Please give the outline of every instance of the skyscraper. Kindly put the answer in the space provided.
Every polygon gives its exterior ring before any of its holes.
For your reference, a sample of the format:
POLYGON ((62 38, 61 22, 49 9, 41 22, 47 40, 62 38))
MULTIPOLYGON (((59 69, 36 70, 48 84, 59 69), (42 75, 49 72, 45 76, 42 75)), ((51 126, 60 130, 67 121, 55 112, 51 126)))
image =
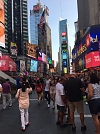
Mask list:
POLYGON ((5 53, 10 53, 11 42, 12 42, 16 44, 17 44, 18 55, 24 55, 26 51, 25 48, 26 50, 26 42, 28 42, 28 24, 27 7, 27 0, 4 0, 4 9, 5 13, 4 11, 5 21, 5 48, 1 48, 2 52, 5 53))
POLYGON ((12 24, 13 22, 12 27, 12 29, 14 33, 13 34, 13 41, 17 44, 18 48, 18 55, 24 55, 26 51, 26 44, 28 41, 28 20, 27 5, 27 0, 12 0, 13 7, 12 10, 13 10, 12 13, 13 17, 12 24))
POLYGON ((37 44, 38 46, 38 24, 40 23, 40 19, 43 11, 43 7, 41 3, 39 1, 37 4, 33 6, 33 10, 30 10, 30 33, 31 43, 33 44, 37 44))
MULTIPOLYGON (((38 0, 38 3, 37 4, 33 6, 33 10, 30 10, 30 31, 31 43, 33 44, 37 44, 38 46, 38 24, 40 23, 40 19, 44 9, 44 7, 41 3, 40 0, 38 0)), ((45 14, 45 21, 48 25, 48 16, 49 15, 45 14)))
POLYGON ((69 45, 68 38, 68 28, 67 19, 60 19, 59 24, 59 34, 60 48, 60 71, 61 69, 63 73, 68 73, 69 71, 69 47, 68 43, 69 45))
POLYGON ((78 18, 79 30, 84 29, 90 26, 100 24, 100 0, 77 0, 78 8, 78 18))

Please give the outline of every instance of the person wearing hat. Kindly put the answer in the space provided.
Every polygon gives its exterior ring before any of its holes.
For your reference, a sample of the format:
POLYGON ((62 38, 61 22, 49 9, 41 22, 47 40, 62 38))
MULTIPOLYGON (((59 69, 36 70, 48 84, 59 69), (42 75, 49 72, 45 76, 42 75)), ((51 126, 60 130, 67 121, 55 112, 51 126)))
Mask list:
POLYGON ((84 90, 82 82, 79 78, 78 80, 76 73, 72 72, 70 75, 70 78, 66 81, 65 88, 66 93, 67 91, 68 102, 70 113, 70 118, 72 122, 72 130, 75 131, 76 131, 76 126, 74 120, 74 113, 76 107, 78 114, 79 112, 81 123, 81 131, 85 131, 86 130, 86 126, 84 124, 84 111, 83 98, 82 93, 84 90))

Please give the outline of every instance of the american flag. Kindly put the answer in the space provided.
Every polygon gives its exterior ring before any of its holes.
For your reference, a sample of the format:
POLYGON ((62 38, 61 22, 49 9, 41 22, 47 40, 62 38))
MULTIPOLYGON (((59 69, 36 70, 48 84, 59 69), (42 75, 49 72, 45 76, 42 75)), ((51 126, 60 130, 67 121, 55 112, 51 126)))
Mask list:
POLYGON ((44 27, 43 26, 43 24, 45 20, 45 10, 44 10, 41 17, 39 27, 40 28, 44 27))

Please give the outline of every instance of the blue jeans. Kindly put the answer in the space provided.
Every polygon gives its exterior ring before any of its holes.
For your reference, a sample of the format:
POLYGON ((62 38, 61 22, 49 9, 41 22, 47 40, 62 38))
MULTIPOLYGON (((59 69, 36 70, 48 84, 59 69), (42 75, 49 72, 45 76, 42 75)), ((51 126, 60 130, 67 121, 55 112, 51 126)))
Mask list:
POLYGON ((48 102, 49 105, 50 103, 50 95, 49 91, 45 91, 45 98, 48 102))

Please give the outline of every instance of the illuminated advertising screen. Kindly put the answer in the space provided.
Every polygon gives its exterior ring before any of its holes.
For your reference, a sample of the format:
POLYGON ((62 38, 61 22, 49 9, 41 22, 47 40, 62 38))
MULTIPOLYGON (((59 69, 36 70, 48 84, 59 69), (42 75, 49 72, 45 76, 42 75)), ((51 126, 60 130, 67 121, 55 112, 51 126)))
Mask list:
POLYGON ((43 62, 47 62, 47 59, 45 54, 43 52, 42 55, 42 60, 43 62))
POLYGON ((62 62, 63 66, 63 67, 67 67, 67 60, 63 60, 63 64, 62 62))
POLYGON ((7 55, 3 55, 0 60, 0 70, 3 71, 16 71, 16 63, 7 55))
POLYGON ((31 60, 30 71, 33 72, 37 72, 37 70, 38 62, 34 60, 31 60))
POLYGON ((4 2, 1 0, 0 1, 0 46, 4 48, 5 48, 5 21, 4 14, 5 16, 4 11, 4 2))
POLYGON ((34 11, 39 11, 40 9, 41 8, 37 5, 36 4, 33 8, 34 11))
POLYGON ((50 58, 48 58, 48 64, 52 64, 52 59, 50 58))
POLYGON ((66 32, 62 32, 61 36, 62 34, 62 37, 66 36, 66 32))
POLYGON ((64 73, 67 73, 67 68, 64 68, 64 73))
POLYGON ((11 42, 10 45, 10 51, 11 55, 17 56, 17 47, 16 43, 11 42))
POLYGON ((20 61, 20 71, 23 72, 26 70, 25 67, 25 61, 21 60, 20 61))
POLYGON ((63 59, 67 59, 67 53, 62 53, 62 57, 63 59))
POLYGON ((31 62, 30 64, 31 60, 29 58, 27 61, 27 71, 30 71, 30 66, 31 62))
POLYGON ((34 58, 36 58, 36 49, 37 45, 32 45, 34 44, 27 43, 26 46, 27 52, 27 56, 34 58))
POLYGON ((86 69, 87 68, 88 68, 100 66, 100 60, 99 51, 94 51, 96 52, 91 52, 85 56, 86 69))

